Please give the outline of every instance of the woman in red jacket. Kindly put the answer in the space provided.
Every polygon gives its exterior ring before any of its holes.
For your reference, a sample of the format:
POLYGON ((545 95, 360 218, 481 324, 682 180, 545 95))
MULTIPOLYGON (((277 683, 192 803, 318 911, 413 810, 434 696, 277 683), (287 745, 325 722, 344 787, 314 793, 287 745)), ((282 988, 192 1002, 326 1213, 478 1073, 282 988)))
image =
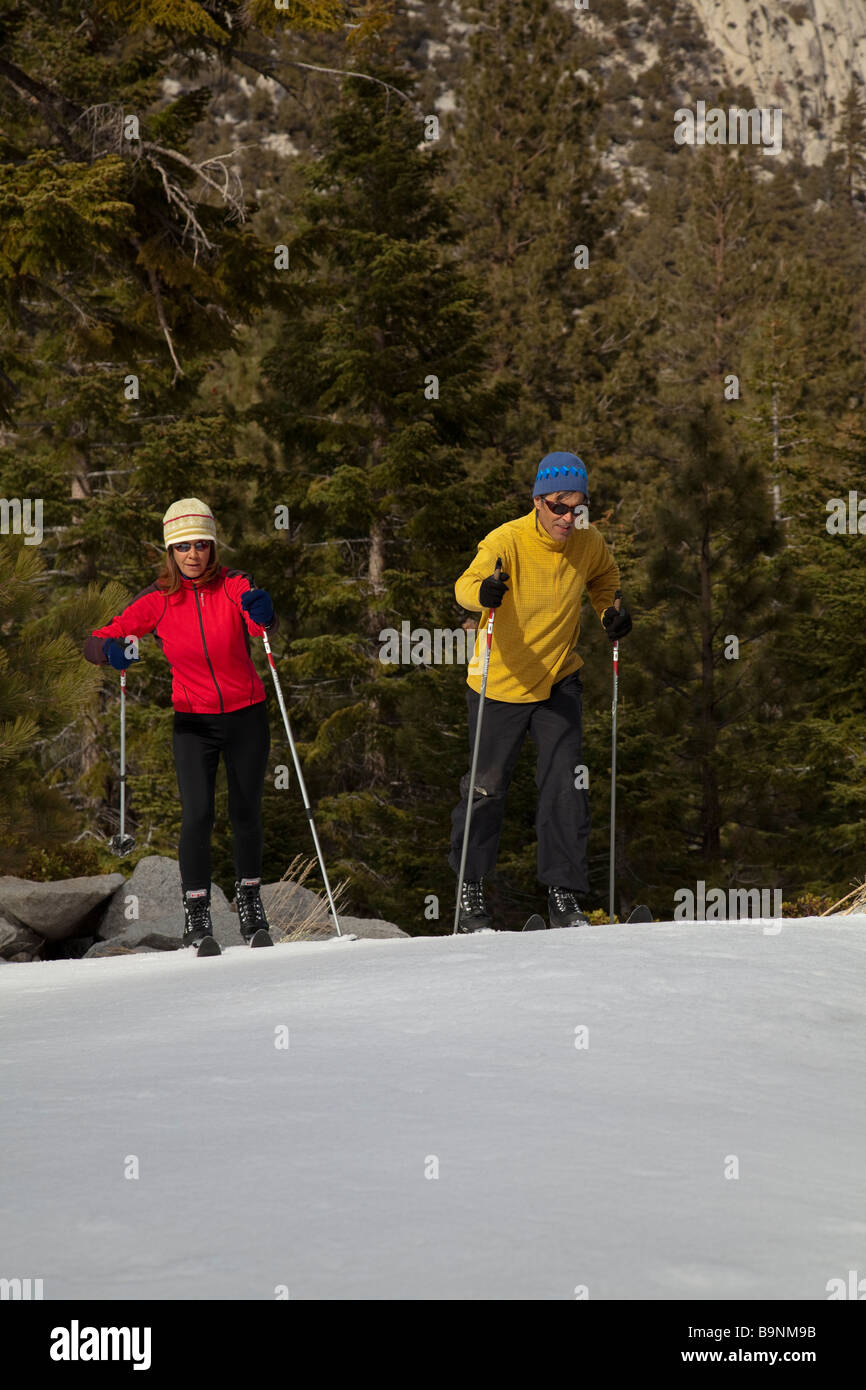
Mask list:
MULTIPOLYGON (((211 837, 214 820, 214 787, 220 751, 225 759, 237 878, 235 887, 241 933, 247 941, 269 928, 260 897, 262 849, 261 798, 270 745, 266 691, 251 659, 249 637, 278 629, 272 601, 266 590, 255 588, 250 574, 218 564, 215 521, 209 507, 195 497, 174 502, 163 518, 166 559, 161 575, 105 626, 94 631, 85 644, 84 655, 91 662, 124 671, 137 657, 135 645, 124 640, 151 632, 172 668, 173 746, 182 811, 179 857, 185 917, 183 945, 196 946, 214 931, 210 915, 211 837)), ((271 944, 262 935, 255 944, 271 944)))

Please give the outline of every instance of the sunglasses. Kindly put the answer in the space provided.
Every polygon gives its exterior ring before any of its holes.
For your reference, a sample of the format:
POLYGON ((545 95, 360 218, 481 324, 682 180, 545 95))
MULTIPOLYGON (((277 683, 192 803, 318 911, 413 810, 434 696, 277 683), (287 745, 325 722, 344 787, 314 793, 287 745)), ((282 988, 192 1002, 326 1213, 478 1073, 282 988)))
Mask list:
POLYGON ((553 513, 558 516, 563 516, 569 513, 577 514, 578 508, 586 504, 583 503, 572 506, 567 505, 563 503, 550 503, 545 496, 543 500, 547 508, 553 513))
POLYGON ((209 549, 211 542, 207 540, 200 540, 193 543, 187 542, 174 544, 173 549, 178 552, 183 553, 188 553, 193 545, 197 552, 201 552, 209 549))

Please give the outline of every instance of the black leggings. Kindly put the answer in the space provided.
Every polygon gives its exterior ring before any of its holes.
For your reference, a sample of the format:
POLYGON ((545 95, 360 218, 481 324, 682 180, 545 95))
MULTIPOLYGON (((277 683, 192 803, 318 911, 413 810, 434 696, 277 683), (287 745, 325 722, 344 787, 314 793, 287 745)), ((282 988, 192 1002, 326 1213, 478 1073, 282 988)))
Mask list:
POLYGON ((179 859, 183 891, 211 886, 211 836, 215 815, 214 790, 219 757, 222 750, 227 773, 229 814, 234 836, 234 860, 237 879, 260 877, 262 860, 262 834, 261 799, 270 746, 270 731, 266 700, 225 714, 174 713, 173 747, 182 812, 179 859))

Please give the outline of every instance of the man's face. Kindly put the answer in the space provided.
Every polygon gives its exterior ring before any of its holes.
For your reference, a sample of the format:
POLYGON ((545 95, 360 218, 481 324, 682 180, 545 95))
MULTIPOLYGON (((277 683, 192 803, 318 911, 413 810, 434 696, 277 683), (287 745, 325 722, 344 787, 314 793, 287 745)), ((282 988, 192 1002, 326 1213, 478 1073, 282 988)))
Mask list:
POLYGON ((533 498, 538 522, 549 536, 557 542, 564 542, 574 527, 575 521, 573 509, 560 516, 552 511, 546 503, 564 505, 571 509, 584 504, 587 498, 583 492, 559 492, 533 498))

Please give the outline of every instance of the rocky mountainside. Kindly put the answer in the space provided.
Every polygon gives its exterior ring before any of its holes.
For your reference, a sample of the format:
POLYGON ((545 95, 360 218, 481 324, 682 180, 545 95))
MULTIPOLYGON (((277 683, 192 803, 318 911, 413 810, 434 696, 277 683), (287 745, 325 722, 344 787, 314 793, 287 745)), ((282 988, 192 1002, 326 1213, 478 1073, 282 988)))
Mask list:
MULTIPOLYGON (((603 124, 613 139, 606 162, 615 169, 629 169, 644 184, 661 148, 673 150, 674 110, 699 100, 783 108, 783 159, 793 157, 819 165, 833 146, 842 101, 853 80, 866 85, 866 0, 650 0, 588 0, 588 9, 577 8, 584 0, 560 0, 585 39, 582 75, 596 79, 604 91, 603 124)), ((202 153, 244 145, 243 161, 252 191, 267 207, 268 193, 294 156, 309 147, 318 114, 330 105, 335 77, 301 74, 280 62, 295 56, 295 41, 288 35, 275 38, 269 54, 299 101, 273 81, 252 71, 247 79, 228 72, 209 78, 217 99, 202 153)), ((403 0, 394 8, 400 48, 419 73, 419 105, 439 114, 446 143, 461 124, 461 68, 473 28, 493 0, 403 0)), ((336 49, 323 38, 313 59, 328 65, 337 60, 336 49)), ((165 90, 167 100, 192 84, 186 79, 165 90)))
POLYGON ((802 141, 804 158, 811 163, 819 163, 827 151, 827 140, 852 77, 866 84, 866 0, 771 0, 767 3, 756 3, 752 0, 687 0, 701 22, 707 40, 718 56, 719 70, 730 82, 750 87, 759 106, 782 106, 789 131, 802 141))
MULTIPOLYGON (((831 147, 842 102, 853 80, 866 85, 866 0, 656 0, 611 0, 593 5, 575 12, 575 20, 598 44, 597 74, 604 78, 609 98, 616 98, 628 79, 632 83, 632 101, 643 105, 643 89, 654 75, 669 83, 670 105, 706 99, 711 105, 723 91, 727 100, 783 109, 784 128, 783 158, 795 154, 810 164, 820 164, 831 147)), ((656 97, 662 98, 658 81, 654 82, 656 97)))

